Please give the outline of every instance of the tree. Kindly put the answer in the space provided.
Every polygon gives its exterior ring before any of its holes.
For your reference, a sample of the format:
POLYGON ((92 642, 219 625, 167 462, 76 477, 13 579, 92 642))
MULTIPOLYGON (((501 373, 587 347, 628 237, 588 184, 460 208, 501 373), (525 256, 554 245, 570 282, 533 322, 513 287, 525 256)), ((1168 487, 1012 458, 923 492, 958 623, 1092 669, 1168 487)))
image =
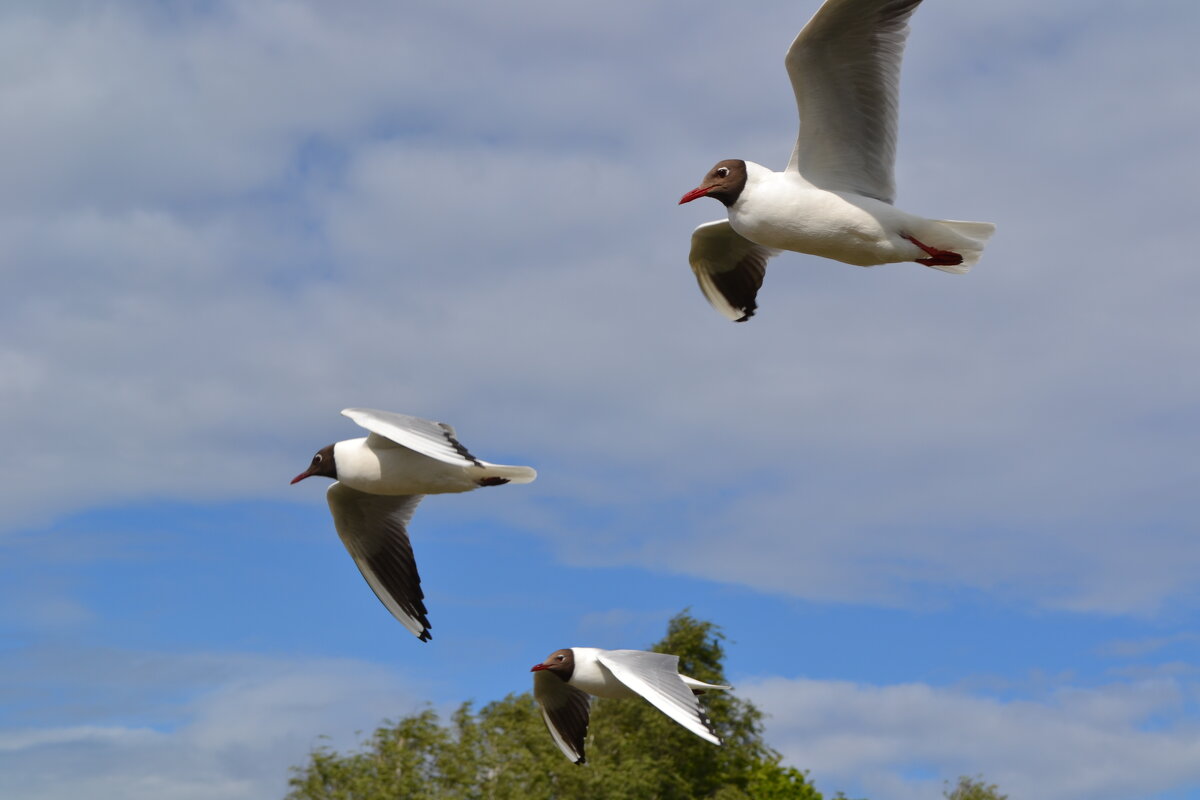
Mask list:
POLYGON ((957 785, 944 791, 944 797, 948 800, 1007 800, 1007 795, 1000 793, 996 785, 986 783, 981 775, 974 778, 966 776, 960 776, 957 785))
MULTIPOLYGON (((804 772, 781 765, 781 756, 762 740, 762 713, 751 703, 732 694, 716 692, 705 695, 706 712, 725 744, 717 748, 682 728, 645 702, 594 699, 589 736, 589 765, 572 765, 553 744, 530 692, 508 696, 473 712, 469 702, 459 707, 445 727, 429 709, 378 728, 358 752, 343 755, 318 747, 304 767, 293 767, 288 800, 596 800, 694 800, 823 800, 804 772)), ((685 611, 670 620, 666 636, 651 649, 680 655, 680 671, 705 682, 724 683, 722 634, 713 623, 697 620, 685 611)))

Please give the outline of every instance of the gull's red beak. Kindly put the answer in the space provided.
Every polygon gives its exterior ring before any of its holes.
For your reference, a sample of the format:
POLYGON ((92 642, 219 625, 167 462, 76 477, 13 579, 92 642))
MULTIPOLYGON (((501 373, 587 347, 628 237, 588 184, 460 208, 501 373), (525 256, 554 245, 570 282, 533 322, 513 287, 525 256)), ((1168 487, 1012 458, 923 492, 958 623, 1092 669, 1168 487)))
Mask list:
POLYGON ((549 668, 546 664, 540 663, 533 666, 530 671, 538 671, 545 670, 549 668))
POLYGON ((310 472, 306 470, 295 477, 290 481, 290 485, 293 485, 298 482, 306 478, 311 476, 310 472))
POLYGON ((690 202, 698 198, 706 196, 710 192, 711 188, 709 187, 698 187, 683 195, 678 204, 682 204, 690 202))

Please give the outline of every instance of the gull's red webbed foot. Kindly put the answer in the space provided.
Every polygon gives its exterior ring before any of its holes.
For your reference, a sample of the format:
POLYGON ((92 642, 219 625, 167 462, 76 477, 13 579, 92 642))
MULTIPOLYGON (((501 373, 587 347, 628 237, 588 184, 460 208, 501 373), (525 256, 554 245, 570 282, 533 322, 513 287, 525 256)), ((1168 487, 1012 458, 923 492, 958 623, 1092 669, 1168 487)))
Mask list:
POLYGON ((930 258, 918 258, 913 260, 927 266, 956 266, 962 263, 963 258, 960 254, 950 251, 942 250, 928 246, 914 237, 901 233, 901 237, 911 242, 928 254, 930 258))

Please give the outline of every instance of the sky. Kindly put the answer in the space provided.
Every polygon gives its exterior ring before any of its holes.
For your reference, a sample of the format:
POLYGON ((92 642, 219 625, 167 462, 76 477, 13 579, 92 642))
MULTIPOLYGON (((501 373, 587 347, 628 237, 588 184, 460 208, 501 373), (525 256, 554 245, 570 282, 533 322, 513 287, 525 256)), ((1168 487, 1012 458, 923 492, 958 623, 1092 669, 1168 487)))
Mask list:
POLYGON ((783 168, 797 125, 781 57, 816 2, 497 3, 286 0, 11 0, 0 6, 0 431, 8 458, 0 516, 0 796, 26 799, 237 800, 285 795, 288 770, 320 744, 347 749, 387 719, 528 690, 528 667, 561 646, 647 647, 682 608, 724 630, 730 682, 768 714, 767 741, 826 791, 884 800, 938 797, 946 782, 977 773, 1020 800, 1200 799, 1200 325, 1193 186, 1200 182, 1200 109, 1193 52, 1200 8, 1190 0, 927 2, 915 14, 902 76, 897 205, 928 217, 995 221, 998 233, 967 277, 905 264, 863 269, 791 253, 772 260, 754 320, 734 326, 706 305, 686 264, 690 230, 723 214, 715 202, 676 203, 717 160, 737 157, 783 168), (419 643, 372 596, 336 537, 318 480, 288 486, 319 447, 362 432, 337 412, 356 405, 449 421, 479 458, 537 467, 536 483, 426 498, 410 526, 432 624, 433 641, 419 643))

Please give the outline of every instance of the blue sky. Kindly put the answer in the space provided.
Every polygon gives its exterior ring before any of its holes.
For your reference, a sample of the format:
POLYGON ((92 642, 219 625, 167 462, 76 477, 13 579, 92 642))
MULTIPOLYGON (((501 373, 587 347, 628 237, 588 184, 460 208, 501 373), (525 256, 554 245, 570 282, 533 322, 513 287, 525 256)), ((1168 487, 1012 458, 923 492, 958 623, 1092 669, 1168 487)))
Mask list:
POLYGON ((682 607, 724 627, 731 681, 769 714, 768 739, 827 792, 901 800, 939 796, 943 781, 981 772, 1016 798, 1200 798, 1198 459, 1200 448, 1200 273, 1193 262, 1199 109, 1192 55, 1200 12, 1192 2, 924 3, 914 18, 902 83, 897 202, 914 213, 998 223, 983 261, 965 278, 904 264, 864 270, 789 253, 772 262, 756 319, 735 327, 706 306, 685 262, 691 228, 721 214, 716 203, 675 204, 717 159, 739 156, 781 168, 796 127, 781 56, 817 3, 568 5, 526 0, 500 7, 352 2, 61 2, 7 2, 0 11, 0 332, 0 430, 9 453, 0 534, 0 796, 28 798, 254 799, 284 794, 287 772, 325 735, 344 748, 388 717, 526 690, 529 665, 561 646, 644 647, 682 607), (537 483, 426 499, 410 526, 434 625, 432 643, 419 644, 374 599, 336 538, 319 486, 287 484, 322 444, 359 434, 339 409, 372 406, 449 421, 480 458, 538 467, 537 483))

